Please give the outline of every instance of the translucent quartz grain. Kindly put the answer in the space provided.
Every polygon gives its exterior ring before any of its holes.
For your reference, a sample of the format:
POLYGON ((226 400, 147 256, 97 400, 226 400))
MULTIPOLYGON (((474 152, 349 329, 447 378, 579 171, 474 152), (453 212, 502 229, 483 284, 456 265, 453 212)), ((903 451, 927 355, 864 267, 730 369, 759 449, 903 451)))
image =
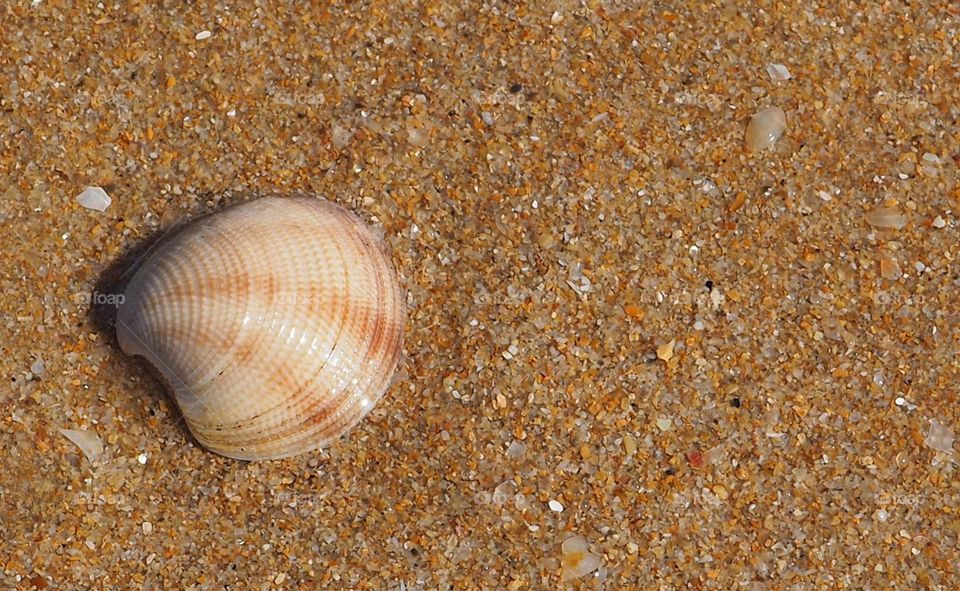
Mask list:
POLYGON ((570 580, 580 578, 589 574, 597 569, 601 563, 600 557, 590 552, 587 540, 578 534, 565 538, 561 546, 563 574, 563 580, 570 580))
POLYGON ((111 205, 112 200, 105 190, 98 186, 87 186, 76 198, 76 202, 83 207, 101 212, 105 211, 111 205))
POLYGON ((766 70, 771 80, 776 81, 783 81, 788 80, 792 77, 790 72, 784 64, 772 63, 766 66, 766 70))
POLYGON ((899 278, 902 275, 900 267, 896 259, 888 253, 881 253, 880 258, 880 274, 884 279, 895 280, 899 278))
POLYGON ((925 438, 924 443, 931 448, 946 453, 952 453, 955 437, 953 432, 948 426, 941 424, 936 419, 931 419, 928 432, 925 438))
POLYGON ((867 213, 865 218, 868 224, 877 228, 890 229, 901 229, 907 224, 907 218, 895 207, 880 207, 867 213))
POLYGON ((77 446, 87 459, 91 462, 95 461, 102 453, 104 448, 101 440, 96 432, 92 430, 60 429, 59 432, 77 446))
POLYGON ((774 145, 787 128, 786 113, 778 107, 768 107, 756 113, 751 119, 746 131, 745 141, 749 149, 753 151, 761 151, 774 145))

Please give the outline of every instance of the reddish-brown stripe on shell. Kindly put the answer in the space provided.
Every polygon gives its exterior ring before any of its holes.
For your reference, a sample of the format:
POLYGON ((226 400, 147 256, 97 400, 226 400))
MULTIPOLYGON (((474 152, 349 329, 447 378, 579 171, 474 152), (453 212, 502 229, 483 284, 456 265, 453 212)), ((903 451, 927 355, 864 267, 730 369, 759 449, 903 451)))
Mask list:
POLYGON ((400 357, 405 311, 396 273, 381 241, 352 213, 326 200, 311 197, 281 198, 265 197, 203 218, 157 249, 137 271, 128 286, 117 319, 118 339, 126 353, 143 356, 165 376, 190 428, 200 443, 219 454, 246 459, 282 458, 326 445, 350 429, 370 410, 388 387, 400 357))

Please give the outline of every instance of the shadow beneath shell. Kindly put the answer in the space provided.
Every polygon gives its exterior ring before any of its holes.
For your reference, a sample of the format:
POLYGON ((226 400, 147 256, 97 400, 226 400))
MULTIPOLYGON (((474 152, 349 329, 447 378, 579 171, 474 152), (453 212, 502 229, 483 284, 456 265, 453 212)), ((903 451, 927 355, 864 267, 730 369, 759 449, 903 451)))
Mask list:
MULTIPOLYGON (((213 207, 200 212, 190 212, 169 228, 161 229, 126 250, 103 270, 96 281, 89 303, 88 315, 95 331, 107 342, 113 345, 118 353, 122 353, 116 331, 119 307, 123 305, 126 288, 137 272, 155 251, 180 235, 182 231, 201 219, 260 195, 247 193, 240 200, 226 194, 213 202, 213 207)), ((144 390, 162 406, 166 406, 176 425, 187 441, 191 441, 198 447, 202 447, 190 431, 179 407, 166 380, 160 372, 144 359, 139 357, 135 359, 124 354, 118 356, 118 360, 129 372, 129 376, 142 375, 144 367, 154 377, 153 384, 149 384, 150 380, 143 380, 144 390)), ((391 378, 388 389, 392 388, 402 377, 406 364, 402 359, 398 370, 391 378)), ((378 245, 385 253, 389 253, 389 245, 381 235, 378 239, 378 245)), ((301 195, 296 193, 282 196, 289 197, 301 195)), ((199 202, 211 205, 207 199, 199 202)), ((240 463, 248 463, 243 460, 236 460, 240 463)), ((151 405, 151 415, 155 405, 151 405)), ((135 384, 139 380, 130 380, 135 384)))

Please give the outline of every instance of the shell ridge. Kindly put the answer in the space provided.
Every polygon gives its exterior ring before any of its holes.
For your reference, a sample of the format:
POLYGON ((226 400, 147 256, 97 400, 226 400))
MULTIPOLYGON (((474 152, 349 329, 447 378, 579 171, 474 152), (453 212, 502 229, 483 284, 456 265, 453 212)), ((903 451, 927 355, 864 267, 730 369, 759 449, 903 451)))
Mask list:
MULTIPOLYGON (((301 420, 287 419, 276 424, 271 441, 279 443, 294 437, 303 437, 302 433, 297 433, 296 428, 303 424, 311 424, 311 429, 308 435, 321 430, 330 430, 330 417, 333 417, 333 426, 356 423, 363 416, 347 416, 345 422, 337 419, 343 412, 337 412, 343 404, 337 405, 331 402, 336 394, 343 394, 342 398, 351 399, 353 395, 349 393, 357 389, 358 376, 361 371, 369 373, 365 367, 354 373, 354 377, 338 390, 327 390, 326 395, 310 396, 319 374, 325 369, 330 358, 334 357, 336 349, 344 342, 341 336, 347 324, 345 320, 347 313, 353 308, 344 305, 339 324, 340 329, 335 340, 335 344, 327 358, 310 379, 304 382, 304 386, 292 397, 299 408, 303 410, 306 418, 301 420), (301 407, 300 402, 311 398, 315 401, 301 407)), ((346 228, 360 244, 369 248, 373 245, 360 234, 353 223, 346 228)), ((373 349, 369 346, 374 341, 367 340, 357 344, 362 354, 373 349)), ((383 279, 380 273, 372 273, 376 285, 375 294, 382 287, 383 279)), ((348 260, 341 245, 342 240, 335 240, 341 261, 348 260)), ((343 268, 345 286, 349 281, 349 268, 345 264, 343 268)), ((371 397, 368 404, 372 406, 382 395, 382 391, 371 397)), ((380 315, 369 313, 371 306, 365 306, 366 318, 372 317, 376 318, 380 315)), ((252 443, 256 438, 241 439, 245 443, 252 443)), ((248 429, 241 429, 234 432, 235 437, 248 429)), ((372 382, 372 378, 364 381, 364 387, 372 382)), ((322 215, 328 212, 314 211, 312 213, 322 215)), ((355 216, 347 219, 356 221, 355 216)), ((378 308, 382 306, 372 306, 378 308)))
POLYGON ((128 285, 128 304, 118 311, 117 333, 125 352, 141 355, 157 368, 180 407, 188 426, 202 445, 222 455, 248 460, 286 457, 327 445, 360 421, 390 388, 402 347, 405 313, 396 274, 385 240, 379 241, 359 215, 333 202, 307 196, 284 198, 270 196, 248 201, 198 219, 156 250, 137 268, 128 285))
MULTIPOLYGON (((298 406, 301 401, 308 398, 320 374, 327 369, 330 358, 334 356, 336 350, 342 341, 343 331, 346 326, 345 318, 350 310, 350 306, 344 305, 341 311, 338 323, 338 329, 333 340, 334 344, 326 358, 320 363, 310 378, 304 381, 300 389, 291 396, 294 405, 298 406)), ((278 405, 242 421, 238 421, 236 425, 231 425, 234 435, 238 436, 248 429, 240 428, 240 423, 250 423, 247 428, 253 428, 252 422, 273 415, 280 405, 278 405)), ((288 418, 274 426, 278 430, 287 426, 296 427, 305 421, 288 418)), ((340 241, 334 240, 337 250, 339 261, 346 261, 340 241)), ((347 285, 349 276, 345 265, 343 265, 342 272, 345 286, 347 285)), ((321 217, 324 212, 310 211, 311 215, 321 217)), ((248 443, 256 439, 243 439, 243 443, 248 443)), ((327 394, 336 394, 328 390, 327 394)), ((307 405, 307 410, 314 405, 307 405)), ((332 399, 332 395, 327 397, 332 399)))

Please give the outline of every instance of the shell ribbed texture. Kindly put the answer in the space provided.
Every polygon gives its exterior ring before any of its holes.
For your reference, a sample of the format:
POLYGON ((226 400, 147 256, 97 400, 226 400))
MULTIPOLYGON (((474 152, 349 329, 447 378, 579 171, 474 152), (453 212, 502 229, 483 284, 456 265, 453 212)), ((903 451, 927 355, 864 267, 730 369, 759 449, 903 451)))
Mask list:
POLYGON ((193 223, 151 255, 130 281, 117 317, 118 340, 125 353, 143 356, 163 375, 197 441, 214 452, 241 459, 270 459, 291 456, 329 444, 356 424, 377 402, 390 383, 400 355, 405 312, 395 271, 380 242, 354 214, 326 200, 309 197, 285 198, 265 197, 224 210, 193 223))

